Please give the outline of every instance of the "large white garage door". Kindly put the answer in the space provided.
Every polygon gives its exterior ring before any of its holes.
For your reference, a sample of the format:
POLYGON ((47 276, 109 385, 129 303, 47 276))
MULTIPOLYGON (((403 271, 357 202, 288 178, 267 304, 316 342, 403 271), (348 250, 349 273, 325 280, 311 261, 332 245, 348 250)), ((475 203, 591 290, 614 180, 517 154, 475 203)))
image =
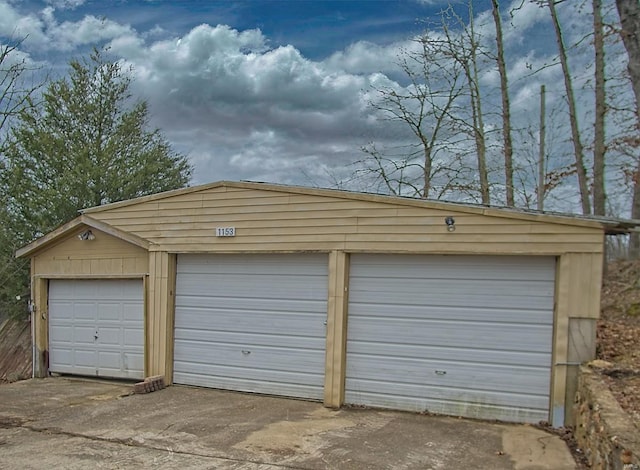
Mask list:
POLYGON ((512 421, 531 422, 548 419, 552 347, 555 258, 522 257, 371 255, 354 254, 351 258, 346 379, 346 403, 512 421))
POLYGON ((174 360, 174 381, 178 383, 226 389, 317 399, 323 396, 327 302, 328 290, 326 255, 271 254, 267 255, 179 255, 177 271, 174 360))
POLYGON ((107 377, 141 379, 144 374, 144 316, 142 280, 49 280, 49 368, 51 372, 107 377))

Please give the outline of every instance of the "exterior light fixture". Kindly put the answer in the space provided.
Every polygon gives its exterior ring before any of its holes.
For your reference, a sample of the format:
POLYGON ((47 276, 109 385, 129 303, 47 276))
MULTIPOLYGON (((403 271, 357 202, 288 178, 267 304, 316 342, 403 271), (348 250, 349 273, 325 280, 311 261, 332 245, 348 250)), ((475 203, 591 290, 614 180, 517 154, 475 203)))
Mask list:
POLYGON ((91 230, 87 230, 81 233, 77 236, 79 240, 84 241, 88 241, 95 240, 95 236, 92 232, 91 230))
POLYGON ((452 232, 456 230, 455 224, 455 220, 453 217, 449 216, 445 218, 445 223, 447 226, 447 231, 452 232))

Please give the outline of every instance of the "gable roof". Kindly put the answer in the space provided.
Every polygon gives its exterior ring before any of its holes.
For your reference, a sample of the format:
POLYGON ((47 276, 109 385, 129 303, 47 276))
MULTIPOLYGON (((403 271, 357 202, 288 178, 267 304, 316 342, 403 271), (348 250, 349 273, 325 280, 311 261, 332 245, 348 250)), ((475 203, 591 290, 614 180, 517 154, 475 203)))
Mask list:
POLYGON ((82 224, 101 231, 148 250, 153 243, 148 240, 129 232, 117 228, 92 216, 98 213, 153 201, 158 201, 182 195, 195 193, 217 188, 248 189, 303 195, 311 195, 407 206, 505 218, 536 222, 542 222, 581 227, 599 228, 608 234, 628 233, 636 227, 640 226, 640 220, 628 220, 599 217, 535 211, 514 208, 498 207, 475 204, 420 199, 341 190, 304 187, 257 182, 240 182, 221 181, 212 183, 169 191, 84 209, 80 211, 81 215, 17 251, 16 257, 28 256, 59 240, 82 224))
POLYGON ((72 231, 82 225, 96 229, 145 249, 149 249, 150 242, 135 235, 121 230, 103 222, 90 217, 83 214, 43 236, 16 251, 15 256, 20 257, 29 256, 45 247, 50 245, 60 240, 66 236, 72 231))
POLYGON ((607 234, 627 233, 636 227, 640 226, 640 220, 619 219, 595 216, 586 216, 546 211, 544 212, 518 208, 491 206, 479 204, 454 202, 360 192, 335 189, 317 188, 269 183, 244 181, 239 182, 229 181, 220 181, 211 183, 164 192, 132 199, 84 209, 79 212, 86 214, 107 211, 112 209, 130 206, 146 202, 162 200, 180 195, 189 194, 216 188, 253 189, 267 191, 274 191, 294 194, 315 195, 402 205, 460 212, 466 213, 518 219, 522 220, 555 223, 585 227, 603 228, 607 234))

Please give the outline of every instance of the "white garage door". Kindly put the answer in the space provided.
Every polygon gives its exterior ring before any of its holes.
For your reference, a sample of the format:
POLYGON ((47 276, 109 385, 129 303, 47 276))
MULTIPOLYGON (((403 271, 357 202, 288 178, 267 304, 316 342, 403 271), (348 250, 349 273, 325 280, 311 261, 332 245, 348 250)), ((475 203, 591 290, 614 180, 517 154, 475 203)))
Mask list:
POLYGON ((142 280, 50 280, 49 287, 49 367, 50 372, 118 378, 141 379, 144 374, 144 316, 142 280))
POLYGON ((317 399, 323 396, 327 302, 328 290, 326 255, 272 255, 179 255, 177 272, 174 361, 174 381, 178 383, 227 389, 317 399))
POLYGON ((535 422, 548 419, 553 323, 555 258, 520 257, 373 255, 353 254, 351 259, 346 380, 346 403, 522 422, 535 422))

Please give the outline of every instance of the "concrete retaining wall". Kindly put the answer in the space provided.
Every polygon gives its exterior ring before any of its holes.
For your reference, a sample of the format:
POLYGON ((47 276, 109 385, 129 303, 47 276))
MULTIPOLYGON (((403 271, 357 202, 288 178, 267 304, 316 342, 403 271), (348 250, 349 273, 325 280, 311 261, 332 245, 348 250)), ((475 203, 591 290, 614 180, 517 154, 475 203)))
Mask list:
POLYGON ((640 431, 622 409, 599 374, 589 367, 582 366, 580 370, 574 410, 575 414, 575 434, 579 447, 583 450, 593 469, 600 470, 640 470, 640 431))

